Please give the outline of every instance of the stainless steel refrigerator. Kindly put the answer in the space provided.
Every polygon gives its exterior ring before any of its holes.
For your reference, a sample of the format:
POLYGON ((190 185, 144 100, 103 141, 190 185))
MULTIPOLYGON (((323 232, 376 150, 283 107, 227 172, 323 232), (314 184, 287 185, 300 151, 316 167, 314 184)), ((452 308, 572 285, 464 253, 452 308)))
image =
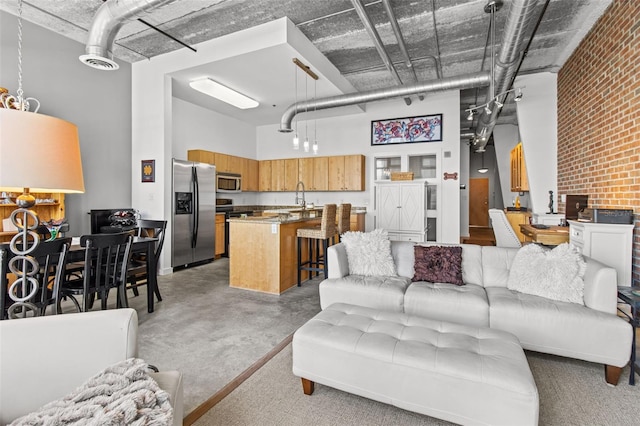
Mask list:
POLYGON ((215 166, 209 164, 173 159, 172 186, 172 257, 171 263, 172 267, 188 266, 193 263, 209 260, 215 257, 216 172, 215 166))

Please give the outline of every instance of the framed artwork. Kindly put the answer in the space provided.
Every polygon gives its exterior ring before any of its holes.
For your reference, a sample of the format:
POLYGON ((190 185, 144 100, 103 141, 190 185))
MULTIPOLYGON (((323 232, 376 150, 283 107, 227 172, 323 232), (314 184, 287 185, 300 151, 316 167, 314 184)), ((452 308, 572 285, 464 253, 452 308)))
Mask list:
POLYGON ((434 114, 436 115, 420 116, 372 121, 371 130, 371 146, 408 143, 431 142, 442 141, 442 114, 434 114))
POLYGON ((155 160, 141 160, 141 180, 144 184, 144 182, 155 182, 155 160))

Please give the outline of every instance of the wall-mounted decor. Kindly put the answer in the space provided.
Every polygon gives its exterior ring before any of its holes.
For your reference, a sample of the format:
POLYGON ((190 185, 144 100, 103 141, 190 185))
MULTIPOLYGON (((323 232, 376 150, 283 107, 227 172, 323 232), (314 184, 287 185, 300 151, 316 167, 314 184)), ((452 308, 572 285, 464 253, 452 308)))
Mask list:
POLYGON ((380 145, 425 142, 431 142, 442 141, 442 114, 437 114, 433 115, 401 118, 384 120, 372 121, 371 132, 371 146, 380 145))
POLYGON ((141 160, 141 172, 142 170, 141 179, 142 182, 155 182, 155 160, 141 160))

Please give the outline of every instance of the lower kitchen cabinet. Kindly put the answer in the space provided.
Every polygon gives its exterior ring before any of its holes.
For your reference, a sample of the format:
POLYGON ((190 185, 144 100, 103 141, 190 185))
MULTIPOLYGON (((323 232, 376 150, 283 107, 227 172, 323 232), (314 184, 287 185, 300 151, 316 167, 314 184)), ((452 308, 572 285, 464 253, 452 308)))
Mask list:
POLYGON ((224 253, 225 249, 225 213, 217 213, 215 223, 215 255, 216 257, 220 256, 224 253))

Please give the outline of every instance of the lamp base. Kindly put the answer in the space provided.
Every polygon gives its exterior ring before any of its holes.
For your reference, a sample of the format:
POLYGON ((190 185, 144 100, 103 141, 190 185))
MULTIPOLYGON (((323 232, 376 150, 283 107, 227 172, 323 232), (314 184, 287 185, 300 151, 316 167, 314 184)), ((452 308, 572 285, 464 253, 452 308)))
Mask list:
POLYGON ((35 197, 26 191, 25 192, 18 197, 17 197, 16 201, 16 205, 21 208, 29 208, 35 205, 36 201, 35 197))

